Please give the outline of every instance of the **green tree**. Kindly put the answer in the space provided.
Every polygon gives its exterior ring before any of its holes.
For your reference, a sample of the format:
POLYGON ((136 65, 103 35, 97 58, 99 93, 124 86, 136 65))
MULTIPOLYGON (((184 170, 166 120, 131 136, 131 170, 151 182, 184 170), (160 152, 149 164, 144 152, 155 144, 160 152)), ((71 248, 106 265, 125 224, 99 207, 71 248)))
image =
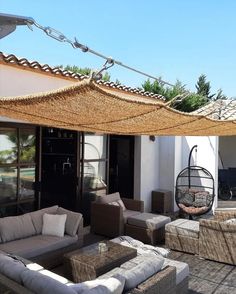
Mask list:
MULTIPOLYGON (((74 66, 68 65, 64 67, 65 66, 61 65, 57 67, 59 67, 59 68, 70 71, 74 73, 85 75, 88 75, 88 77, 91 73, 92 69, 85 67, 86 68, 81 68, 77 66, 73 65, 74 66)), ((106 81, 110 81, 110 74, 109 76, 108 72, 104 72, 103 75, 102 80, 106 81)))
POLYGON ((222 89, 220 89, 217 91, 216 98, 215 96, 214 100, 226 100, 229 98, 224 94, 223 93, 222 89))
POLYGON ((212 94, 210 93, 211 87, 210 82, 206 80, 206 75, 203 74, 199 76, 197 83, 195 86, 197 90, 197 94, 204 96, 208 98, 208 100, 212 100, 215 95, 216 94, 212 94))
POLYGON ((148 79, 142 84, 142 88, 146 91, 161 95, 165 97, 167 101, 171 101, 170 100, 179 96, 179 99, 177 99, 172 103, 172 107, 178 110, 186 112, 190 112, 195 110, 206 104, 208 100, 207 97, 204 96, 200 94, 191 93, 186 90, 186 86, 184 85, 178 80, 177 81, 173 87, 167 87, 160 83, 156 80, 152 82, 148 79))

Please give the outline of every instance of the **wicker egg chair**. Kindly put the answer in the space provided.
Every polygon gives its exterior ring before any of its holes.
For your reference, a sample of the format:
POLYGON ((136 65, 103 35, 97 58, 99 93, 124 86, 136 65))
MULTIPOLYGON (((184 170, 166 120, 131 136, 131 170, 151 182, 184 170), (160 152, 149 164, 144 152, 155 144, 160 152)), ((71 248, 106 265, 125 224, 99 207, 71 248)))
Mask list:
POLYGON ((182 212, 188 215, 191 220, 193 216, 199 216, 207 213, 211 210, 214 200, 215 195, 214 182, 213 176, 211 174, 208 170, 200 166, 194 165, 190 165, 191 156, 194 149, 198 147, 195 145, 191 150, 189 155, 188 166, 181 171, 177 177, 176 181, 175 196, 175 200, 181 212, 182 212))

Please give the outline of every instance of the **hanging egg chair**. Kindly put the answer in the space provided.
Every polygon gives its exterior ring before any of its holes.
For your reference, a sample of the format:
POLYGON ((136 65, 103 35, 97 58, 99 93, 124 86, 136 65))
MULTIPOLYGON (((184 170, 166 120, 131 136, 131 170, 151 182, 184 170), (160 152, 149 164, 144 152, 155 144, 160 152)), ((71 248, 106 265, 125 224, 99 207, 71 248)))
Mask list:
POLYGON ((197 145, 194 145, 191 150, 189 156, 188 163, 188 167, 184 168, 179 174, 176 179, 175 200, 180 210, 181 211, 188 215, 190 219, 194 216, 199 216, 205 214, 211 210, 214 200, 215 194, 214 185, 214 181, 213 177, 210 172, 206 169, 200 166, 194 165, 190 165, 191 157, 193 151, 196 147, 197 152, 197 145))

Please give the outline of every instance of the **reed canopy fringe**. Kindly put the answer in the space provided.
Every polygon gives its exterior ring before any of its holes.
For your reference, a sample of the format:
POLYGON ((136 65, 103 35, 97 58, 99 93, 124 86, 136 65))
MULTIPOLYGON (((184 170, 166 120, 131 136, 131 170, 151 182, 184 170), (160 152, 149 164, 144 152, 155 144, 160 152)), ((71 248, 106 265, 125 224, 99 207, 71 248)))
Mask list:
POLYGON ((146 97, 136 93, 127 92, 100 85, 88 79, 64 88, 50 92, 18 97, 0 97, 0 115, 34 124, 40 125, 88 132, 92 132, 131 135, 182 135, 207 136, 236 135, 236 120, 215 120, 199 114, 188 114, 174 110, 165 103, 158 99, 146 97))

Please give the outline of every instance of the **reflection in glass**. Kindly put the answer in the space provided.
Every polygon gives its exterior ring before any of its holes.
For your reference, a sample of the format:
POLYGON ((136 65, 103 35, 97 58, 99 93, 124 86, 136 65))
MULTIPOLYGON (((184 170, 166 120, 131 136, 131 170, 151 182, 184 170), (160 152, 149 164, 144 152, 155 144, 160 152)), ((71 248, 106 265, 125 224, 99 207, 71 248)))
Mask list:
POLYGON ((86 134, 85 134, 84 156, 84 159, 88 160, 89 159, 102 159, 106 158, 106 146, 107 136, 105 135, 86 134))
POLYGON ((35 161, 35 129, 21 129, 20 132, 19 140, 20 150, 20 162, 23 163, 34 163, 35 161))
POLYGON ((23 167, 25 168, 20 168, 20 183, 19 196, 21 200, 28 198, 33 198, 34 196, 34 191, 35 173, 35 167, 23 167))
POLYGON ((0 170, 0 202, 16 201, 17 181, 17 168, 15 167, 1 167, 0 170))
POLYGON ((16 162, 17 156, 17 134, 16 129, 2 128, 0 128, 0 164, 10 164, 16 162))
POLYGON ((98 189, 105 188, 106 186, 105 180, 106 172, 106 163, 105 161, 101 162, 99 161, 95 161, 97 162, 84 162, 84 175, 83 182, 84 190, 94 189, 98 189))

